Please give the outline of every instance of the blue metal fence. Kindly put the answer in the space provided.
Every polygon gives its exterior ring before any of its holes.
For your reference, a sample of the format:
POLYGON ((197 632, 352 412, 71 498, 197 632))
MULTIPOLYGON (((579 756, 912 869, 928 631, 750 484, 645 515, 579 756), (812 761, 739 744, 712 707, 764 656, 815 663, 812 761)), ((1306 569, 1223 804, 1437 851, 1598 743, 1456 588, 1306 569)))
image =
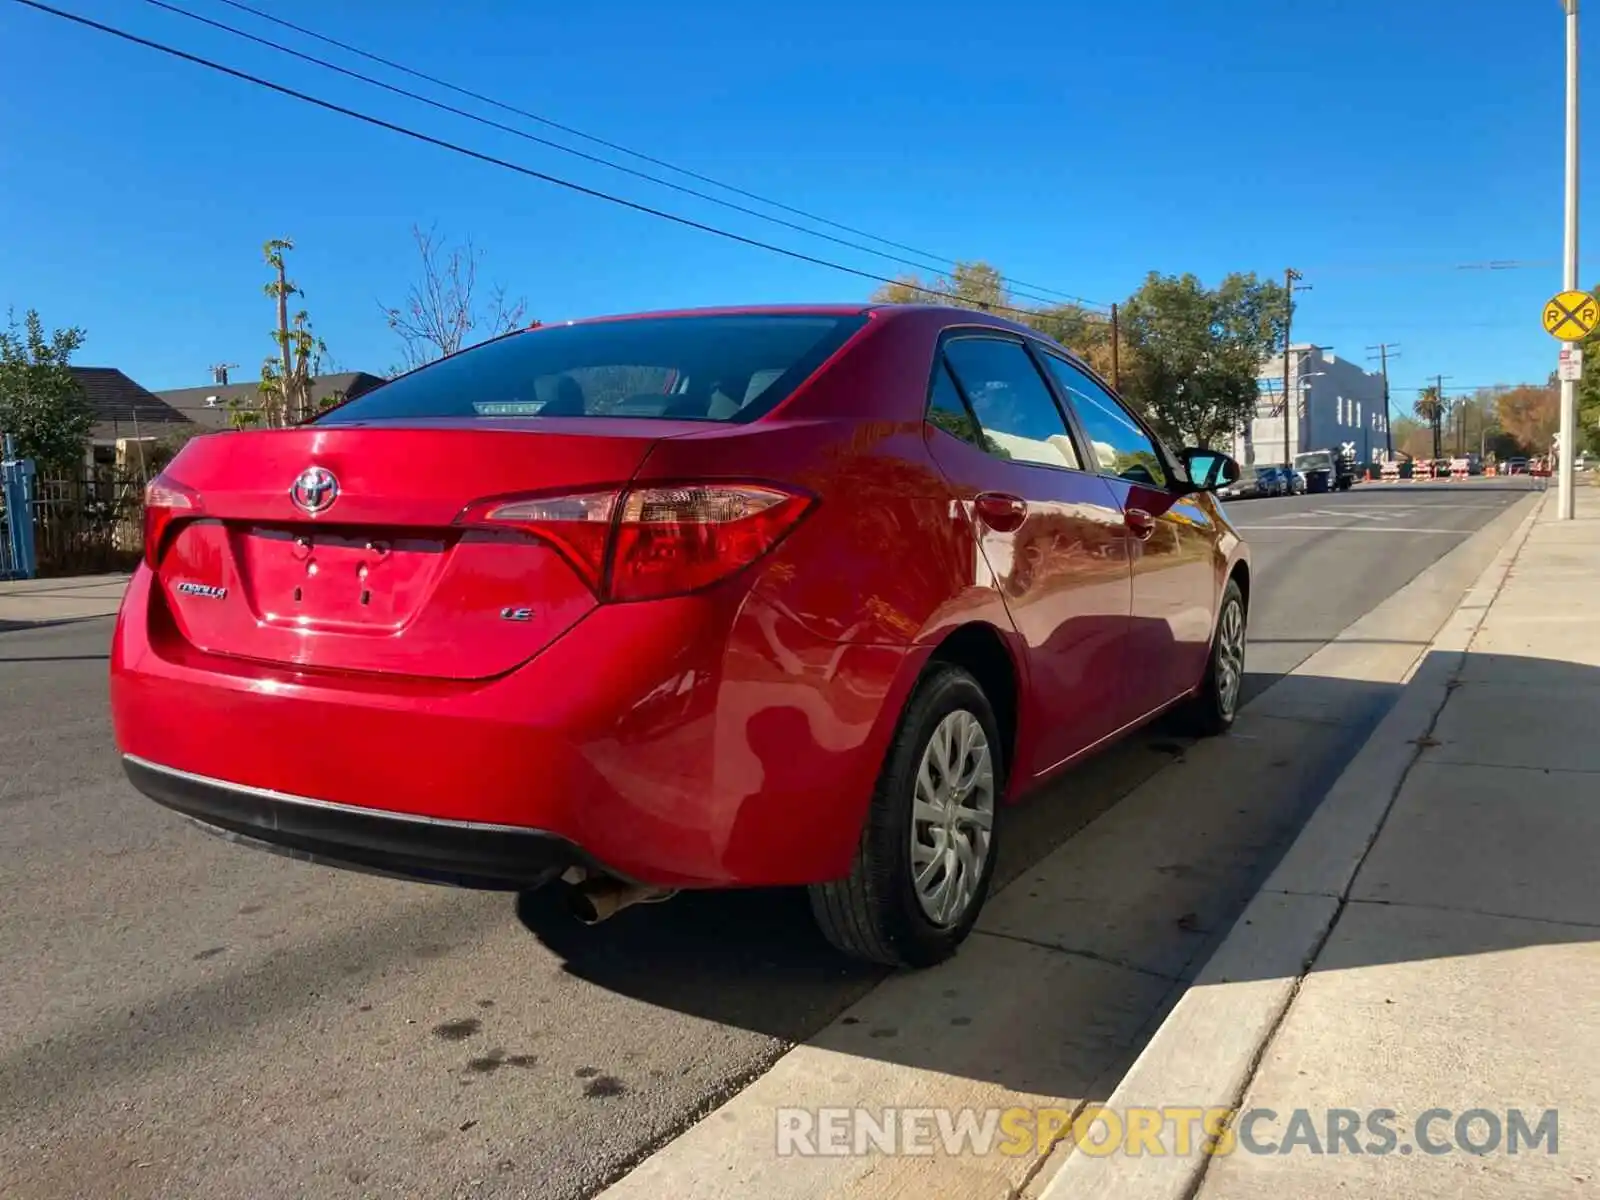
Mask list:
POLYGON ((0 579, 30 579, 36 575, 37 567, 35 544, 34 511, 35 468, 32 460, 17 457, 12 435, 5 435, 3 441, 3 455, 0 459, 0 579))

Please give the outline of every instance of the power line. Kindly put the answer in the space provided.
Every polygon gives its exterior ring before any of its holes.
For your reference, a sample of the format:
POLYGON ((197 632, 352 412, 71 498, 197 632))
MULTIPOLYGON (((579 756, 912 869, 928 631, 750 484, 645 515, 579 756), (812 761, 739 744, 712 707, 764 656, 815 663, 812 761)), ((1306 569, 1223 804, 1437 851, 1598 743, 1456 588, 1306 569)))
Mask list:
POLYGON ((1437 333, 1463 329, 1481 329, 1512 330, 1526 327, 1529 323, 1524 319, 1508 318, 1499 321, 1467 322, 1448 320, 1429 322, 1392 322, 1378 317, 1364 322, 1317 322, 1317 329, 1352 331, 1356 330, 1381 328, 1385 330, 1405 329, 1410 330, 1427 330, 1437 333))
POLYGON ((1547 268, 1559 265, 1556 260, 1488 260, 1477 262, 1453 263, 1418 263, 1340 264, 1314 268, 1319 274, 1407 274, 1437 272, 1485 271, 1490 272, 1547 268))
MULTIPOLYGON (((625 198, 460 145, 318 97, 130 32, 33 0, 15 0, 27 7, 162 53, 382 129, 587 196, 735 242, 873 282, 897 286, 929 296, 944 297, 944 293, 756 239, 625 198)), ((999 304, 987 306, 987 311, 1011 313, 1026 317, 1038 316, 1037 311, 999 304)))
MULTIPOLYGON (((379 81, 222 23, 157 0, 146 2, 408 97, 493 126, 553 148, 795 230, 914 267, 946 273, 959 260, 888 239, 707 176, 455 84, 287 20, 237 0, 218 0, 230 7, 412 77, 599 146, 806 219, 902 251, 947 264, 941 267, 912 261, 840 239, 704 193, 484 118, 379 81)), ((1090 307, 1107 309, 1107 304, 1007 276, 1003 281, 1020 294, 1024 288, 1090 307)), ((1028 296, 1043 303, 1052 302, 1037 296, 1028 296)))
MULTIPOLYGON (((554 141, 395 85, 203 15, 164 0, 144 0, 147 4, 391 93, 523 139, 714 204, 813 237, 920 270, 948 273, 953 262, 944 264, 911 259, 824 232, 710 194, 554 141)), ((1018 289, 1013 281, 1008 281, 1015 296, 1048 306, 1059 302, 1046 295, 1035 295, 1018 289)), ((1095 304, 1057 291, 1054 295, 1090 305, 1095 304)))
MULTIPOLYGON (((1506 391, 1528 386, 1542 387, 1542 384, 1531 384, 1521 383, 1513 384, 1501 383, 1493 385, 1455 385, 1444 390, 1448 393, 1458 393, 1484 391, 1506 391)), ((1436 386, 1438 377, 1434 377, 1423 384, 1415 386, 1415 390, 1422 391, 1436 386)), ((1409 387, 1402 386, 1401 390, 1413 390, 1409 387)), ((1450 379, 1450 376, 1444 376, 1443 379, 1450 379)))

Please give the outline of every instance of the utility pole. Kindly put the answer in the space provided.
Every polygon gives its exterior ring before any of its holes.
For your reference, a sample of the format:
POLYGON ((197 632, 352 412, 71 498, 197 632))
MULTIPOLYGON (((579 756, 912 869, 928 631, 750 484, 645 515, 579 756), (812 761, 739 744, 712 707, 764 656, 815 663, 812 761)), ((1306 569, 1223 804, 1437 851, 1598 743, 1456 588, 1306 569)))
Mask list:
POLYGON ((1401 357, 1395 352, 1399 347, 1389 344, 1381 344, 1375 347, 1368 347, 1369 351, 1378 350, 1383 382, 1384 416, 1384 425, 1386 453, 1386 459, 1392 461, 1394 453, 1391 430, 1391 416, 1390 387, 1388 369, 1389 357, 1401 357))
POLYGON ((1285 318, 1283 379, 1284 397, 1284 465, 1293 468, 1294 453, 1291 447, 1291 416, 1298 408, 1298 395, 1291 392, 1292 352, 1292 338, 1291 334, 1294 305, 1294 293, 1298 291, 1311 290, 1309 286, 1295 286, 1304 278, 1301 273, 1290 267, 1285 272, 1286 311, 1285 318))
POLYGON ((1120 340, 1119 307, 1114 301, 1111 306, 1110 320, 1111 326, 1111 362, 1113 387, 1120 395, 1120 363, 1119 346, 1120 340))
MULTIPOLYGON (((1562 0, 1566 18, 1566 132, 1565 167, 1564 280, 1564 291, 1578 291, 1579 217, 1579 75, 1578 0, 1562 0)), ((1558 491, 1558 521, 1574 520, 1573 474, 1576 436, 1576 382, 1565 378, 1561 383, 1560 442, 1557 455, 1558 491)), ((1573 350, 1578 344, 1569 342, 1566 347, 1573 350)))
POLYGON ((1443 388, 1443 383, 1446 378, 1452 378, 1442 375, 1436 375, 1435 399, 1436 403, 1432 416, 1431 425, 1433 448, 1433 459, 1438 460, 1442 455, 1442 427, 1446 403, 1443 388))

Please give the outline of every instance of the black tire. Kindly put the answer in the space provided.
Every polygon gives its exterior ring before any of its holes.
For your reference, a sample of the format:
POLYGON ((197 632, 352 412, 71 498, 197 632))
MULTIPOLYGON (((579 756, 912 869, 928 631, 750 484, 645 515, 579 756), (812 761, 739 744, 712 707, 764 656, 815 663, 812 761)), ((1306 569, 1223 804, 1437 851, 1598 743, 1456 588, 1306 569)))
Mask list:
POLYGON ((1230 578, 1224 589, 1204 678, 1198 691, 1174 713, 1176 723, 1184 734, 1196 737, 1213 737, 1225 734, 1235 723, 1242 685, 1245 640, 1248 614, 1241 589, 1236 580, 1230 578), (1223 660, 1227 654, 1224 631, 1228 626, 1230 607, 1238 612, 1237 684, 1225 689, 1223 660))
POLYGON ((1007 765, 991 703, 973 676, 953 664, 934 663, 919 682, 903 712, 872 799, 850 874, 844 879, 813 885, 808 890, 813 915, 823 934, 835 948, 856 959, 896 967, 927 967, 948 959, 971 932, 989 892, 998 848, 998 809, 1007 765), (977 719, 989 746, 993 783, 992 817, 976 889, 960 916, 944 924, 935 924, 917 897, 912 863, 913 805, 918 772, 929 743, 944 720, 963 710, 977 719))

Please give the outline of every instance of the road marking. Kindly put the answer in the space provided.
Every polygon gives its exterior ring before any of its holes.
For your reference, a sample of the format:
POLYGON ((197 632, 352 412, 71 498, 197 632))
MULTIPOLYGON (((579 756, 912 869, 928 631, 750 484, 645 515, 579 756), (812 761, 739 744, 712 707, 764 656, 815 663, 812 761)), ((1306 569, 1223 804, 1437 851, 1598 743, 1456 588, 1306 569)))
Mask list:
POLYGON ((1408 508, 1395 510, 1369 509, 1332 510, 1326 509, 1304 510, 1277 515, 1267 519, 1274 521, 1290 521, 1312 517, 1348 517, 1361 520, 1385 520, 1410 516, 1413 510, 1408 508))
POLYGON ((1467 536, 1477 531, 1449 529, 1367 525, 1234 525, 1237 531, 1298 531, 1380 533, 1467 536))

